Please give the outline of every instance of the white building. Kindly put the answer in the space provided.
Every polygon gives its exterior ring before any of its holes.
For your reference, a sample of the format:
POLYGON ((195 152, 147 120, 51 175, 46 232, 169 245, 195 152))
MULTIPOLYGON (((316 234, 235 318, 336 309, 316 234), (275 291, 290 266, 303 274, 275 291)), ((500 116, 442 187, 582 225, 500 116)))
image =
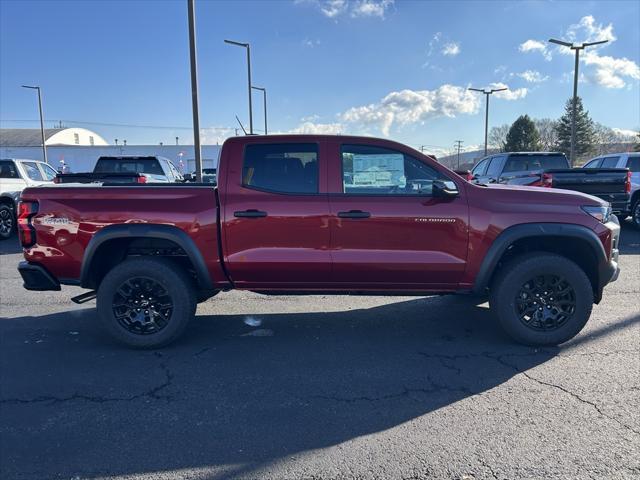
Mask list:
MULTIPOLYGON (((98 134, 83 128, 55 128, 53 129, 45 129, 45 144, 48 146, 60 145, 105 146, 109 144, 98 134)), ((42 145, 42 137, 40 129, 3 129, 0 129, 0 147, 34 147, 42 145)))

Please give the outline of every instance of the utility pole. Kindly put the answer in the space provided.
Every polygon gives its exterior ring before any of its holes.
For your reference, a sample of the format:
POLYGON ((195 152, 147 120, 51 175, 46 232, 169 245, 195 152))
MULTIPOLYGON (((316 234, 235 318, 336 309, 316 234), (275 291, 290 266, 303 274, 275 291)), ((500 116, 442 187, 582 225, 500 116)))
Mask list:
POLYGON ((247 58, 248 85, 248 91, 249 113, 249 134, 253 135, 253 126, 252 103, 252 89, 251 72, 250 49, 250 44, 246 43, 238 42, 230 40, 224 40, 225 43, 242 47, 246 48, 247 58))
POLYGON ((253 89, 258 90, 263 92, 263 99, 264 121, 264 134, 266 135, 268 134, 267 127, 267 97, 266 88, 262 87, 252 86, 253 89))
POLYGON ((22 85, 23 88, 37 90, 38 96, 38 102, 40 119, 41 135, 42 146, 43 154, 43 159, 45 163, 48 163, 46 144, 45 134, 44 127, 44 123, 43 112, 41 94, 41 90, 40 86, 36 86, 22 85))
POLYGON ((460 166, 460 156, 461 146, 463 142, 462 140, 456 140, 455 143, 456 143, 457 151, 457 167, 459 170, 460 166))
POLYGON ((575 50, 574 80, 573 87, 572 109, 571 130, 570 164, 573 166, 576 160, 575 156, 576 138, 576 118, 577 96, 579 61, 579 51, 589 46, 592 46, 607 43, 609 40, 603 40, 594 42, 578 43, 572 43, 555 39, 549 39, 549 42, 552 43, 570 48, 571 50, 575 50))
POLYGON ((488 88, 484 89, 471 88, 467 89, 470 90, 482 93, 486 96, 485 119, 485 139, 484 152, 484 156, 487 156, 488 146, 488 129, 489 107, 489 96, 494 93, 497 92, 508 90, 508 88, 492 89, 488 88))
POLYGON ((202 169, 201 150, 199 120, 198 99, 197 61, 196 43, 195 10, 194 0, 187 0, 188 6, 189 39, 190 55, 190 66, 191 78, 192 100, 193 126, 194 136, 194 147, 196 182, 202 182, 202 169))

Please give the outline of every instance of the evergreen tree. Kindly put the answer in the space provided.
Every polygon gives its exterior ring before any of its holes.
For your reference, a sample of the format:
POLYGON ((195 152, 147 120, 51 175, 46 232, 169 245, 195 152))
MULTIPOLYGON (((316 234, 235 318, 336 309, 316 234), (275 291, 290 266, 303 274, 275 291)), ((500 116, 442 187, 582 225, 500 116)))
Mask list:
POLYGON ((505 144, 504 151, 508 152, 529 151, 539 151, 541 147, 540 142, 540 137, 534 123, 528 115, 522 115, 512 125, 507 135, 505 144))
MULTIPOLYGON (((588 111, 584 110, 581 98, 578 96, 576 104, 576 141, 575 150, 576 160, 589 154, 593 149, 595 142, 595 133, 594 124, 589 115, 588 111)), ((557 126, 557 135, 558 141, 557 146, 558 150, 569 156, 571 149, 571 138, 572 106, 572 98, 566 102, 565 108, 565 112, 559 120, 557 126)))

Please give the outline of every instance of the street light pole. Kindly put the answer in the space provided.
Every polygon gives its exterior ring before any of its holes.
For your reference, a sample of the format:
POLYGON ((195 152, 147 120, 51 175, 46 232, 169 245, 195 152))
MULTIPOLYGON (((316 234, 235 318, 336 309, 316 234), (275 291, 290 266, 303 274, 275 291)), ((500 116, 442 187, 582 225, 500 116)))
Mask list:
POLYGON ((41 132, 41 136, 43 155, 44 162, 48 163, 46 144, 45 134, 44 127, 44 123, 42 103, 41 94, 41 88, 38 86, 34 86, 22 85, 23 88, 32 89, 37 90, 38 96, 38 101, 40 121, 41 132))
POLYGON ((202 182, 202 167, 201 152, 200 133, 199 120, 198 97, 197 65, 196 44, 195 17, 195 9, 194 0, 187 0, 188 6, 189 45, 190 49, 190 68, 191 78, 192 100, 193 127, 194 133, 194 150, 195 164, 196 182, 202 182))
POLYGON ((552 43, 570 48, 571 50, 575 50, 575 58, 574 75, 573 90, 572 107, 571 130, 570 162, 571 166, 573 166, 575 162, 576 134, 576 125, 577 93, 579 73, 579 51, 589 46, 607 43, 609 40, 604 40, 593 42, 581 43, 572 43, 555 39, 549 39, 549 42, 552 43))
POLYGON ((263 99, 264 121, 264 134, 266 135, 268 134, 267 125, 267 97, 266 88, 262 87, 260 87, 252 86, 253 89, 258 90, 263 92, 263 99))
POLYGON ((242 47, 246 48, 247 56, 247 62, 248 84, 248 92, 249 114, 249 133, 253 136, 253 125, 252 102, 252 89, 251 72, 250 49, 250 44, 246 43, 238 42, 230 40, 224 40, 225 43, 242 47))
POLYGON ((485 137, 484 156, 487 156, 488 148, 488 129, 489 107, 489 96, 494 93, 497 92, 508 90, 508 88, 492 89, 485 89, 467 88, 470 90, 482 93, 486 96, 485 121, 485 137))

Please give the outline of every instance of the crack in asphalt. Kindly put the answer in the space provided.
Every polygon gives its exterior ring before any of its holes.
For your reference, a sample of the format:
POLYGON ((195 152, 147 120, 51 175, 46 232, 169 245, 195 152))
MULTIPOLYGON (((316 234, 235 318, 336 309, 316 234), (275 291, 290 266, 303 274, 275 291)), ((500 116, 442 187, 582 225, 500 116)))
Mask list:
MULTIPOLYGON (((96 403, 119 402, 125 402, 147 397, 156 400, 172 400, 171 395, 163 395, 159 392, 172 385, 174 376, 164 361, 160 361, 159 366, 165 377, 164 381, 158 385, 148 390, 138 394, 125 397, 94 396, 77 393, 66 397, 46 396, 41 396, 29 399, 11 398, 0 400, 0 405, 17 404, 48 403, 50 405, 78 400, 96 403)), ((162 359, 162 354, 158 352, 154 352, 154 356, 159 359, 162 359)))

